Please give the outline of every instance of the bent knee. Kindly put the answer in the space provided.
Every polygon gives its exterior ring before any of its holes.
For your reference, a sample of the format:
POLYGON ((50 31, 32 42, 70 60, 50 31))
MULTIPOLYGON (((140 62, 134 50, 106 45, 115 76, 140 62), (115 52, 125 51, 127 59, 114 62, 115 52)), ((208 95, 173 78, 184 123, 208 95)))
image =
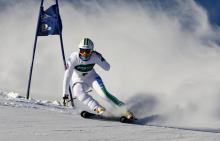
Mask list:
POLYGON ((77 95, 78 100, 84 102, 82 101, 87 101, 85 100, 90 99, 90 96, 87 94, 79 94, 81 95, 77 95))

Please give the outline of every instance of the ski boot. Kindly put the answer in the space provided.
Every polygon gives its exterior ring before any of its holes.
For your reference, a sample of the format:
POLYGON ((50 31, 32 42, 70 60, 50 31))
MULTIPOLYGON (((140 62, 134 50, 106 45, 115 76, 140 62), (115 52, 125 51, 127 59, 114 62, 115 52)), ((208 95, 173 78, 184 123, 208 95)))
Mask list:
POLYGON ((98 107, 93 110, 99 115, 102 115, 105 111, 106 110, 102 107, 98 107))
POLYGON ((136 119, 133 113, 129 111, 127 111, 122 115, 125 117, 130 120, 135 120, 136 119))

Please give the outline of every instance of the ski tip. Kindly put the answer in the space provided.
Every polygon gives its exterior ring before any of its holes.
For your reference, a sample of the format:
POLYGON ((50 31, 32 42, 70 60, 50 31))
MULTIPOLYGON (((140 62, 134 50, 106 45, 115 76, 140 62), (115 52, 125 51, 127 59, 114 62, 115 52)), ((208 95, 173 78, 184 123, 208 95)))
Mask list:
POLYGON ((80 113, 81 117, 86 118, 90 117, 89 116, 88 112, 87 111, 83 111, 80 113))

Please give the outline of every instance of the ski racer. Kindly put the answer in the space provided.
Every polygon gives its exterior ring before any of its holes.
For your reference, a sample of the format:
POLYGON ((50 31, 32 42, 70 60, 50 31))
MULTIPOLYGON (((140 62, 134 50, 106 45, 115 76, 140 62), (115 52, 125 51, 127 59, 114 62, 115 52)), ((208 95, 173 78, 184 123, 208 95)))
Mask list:
MULTIPOLYGON (((103 99, 108 102, 112 105, 116 107, 120 107, 124 105, 124 103, 108 92, 101 78, 96 72, 93 67, 97 64, 103 69, 107 71, 111 69, 109 64, 100 53, 94 50, 94 45, 92 41, 88 38, 83 38, 80 42, 78 48, 79 46, 79 50, 75 52, 73 52, 67 61, 65 75, 64 73, 63 88, 63 100, 64 104, 68 101, 69 97, 69 86, 71 86, 73 93, 74 97, 75 97, 84 104, 88 106, 90 109, 98 114, 102 114, 105 112, 105 108, 98 103, 92 96, 88 94, 88 90, 89 88, 93 88, 99 96, 103 99)), ((126 111, 126 112, 122 114, 129 118, 134 118, 134 116, 132 112, 126 111)))

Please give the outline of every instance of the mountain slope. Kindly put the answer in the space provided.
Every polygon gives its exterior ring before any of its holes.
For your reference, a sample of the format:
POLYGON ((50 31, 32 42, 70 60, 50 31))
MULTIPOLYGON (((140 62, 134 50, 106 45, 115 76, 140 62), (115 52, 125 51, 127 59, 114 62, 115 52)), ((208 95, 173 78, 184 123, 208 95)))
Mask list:
POLYGON ((201 131, 194 131, 191 129, 182 129, 175 127, 166 127, 162 125, 150 125, 150 123, 145 125, 123 124, 119 122, 103 121, 84 119, 79 116, 76 109, 69 108, 65 108, 59 105, 55 102, 43 101, 33 99, 27 100, 17 94, 12 92, 8 93, 4 92, 1 92, 0 97, 0 123, 1 121, 0 128, 1 128, 0 135, 0 140, 4 141, 5 140, 11 141, 13 140, 22 141, 26 141, 33 140, 31 141, 48 140, 52 141, 65 140, 89 140, 93 141, 104 140, 122 140, 137 140, 149 140, 153 141, 159 140, 166 141, 170 140, 181 141, 205 141, 209 140, 216 141, 220 139, 220 130, 212 130, 197 129, 201 131))

